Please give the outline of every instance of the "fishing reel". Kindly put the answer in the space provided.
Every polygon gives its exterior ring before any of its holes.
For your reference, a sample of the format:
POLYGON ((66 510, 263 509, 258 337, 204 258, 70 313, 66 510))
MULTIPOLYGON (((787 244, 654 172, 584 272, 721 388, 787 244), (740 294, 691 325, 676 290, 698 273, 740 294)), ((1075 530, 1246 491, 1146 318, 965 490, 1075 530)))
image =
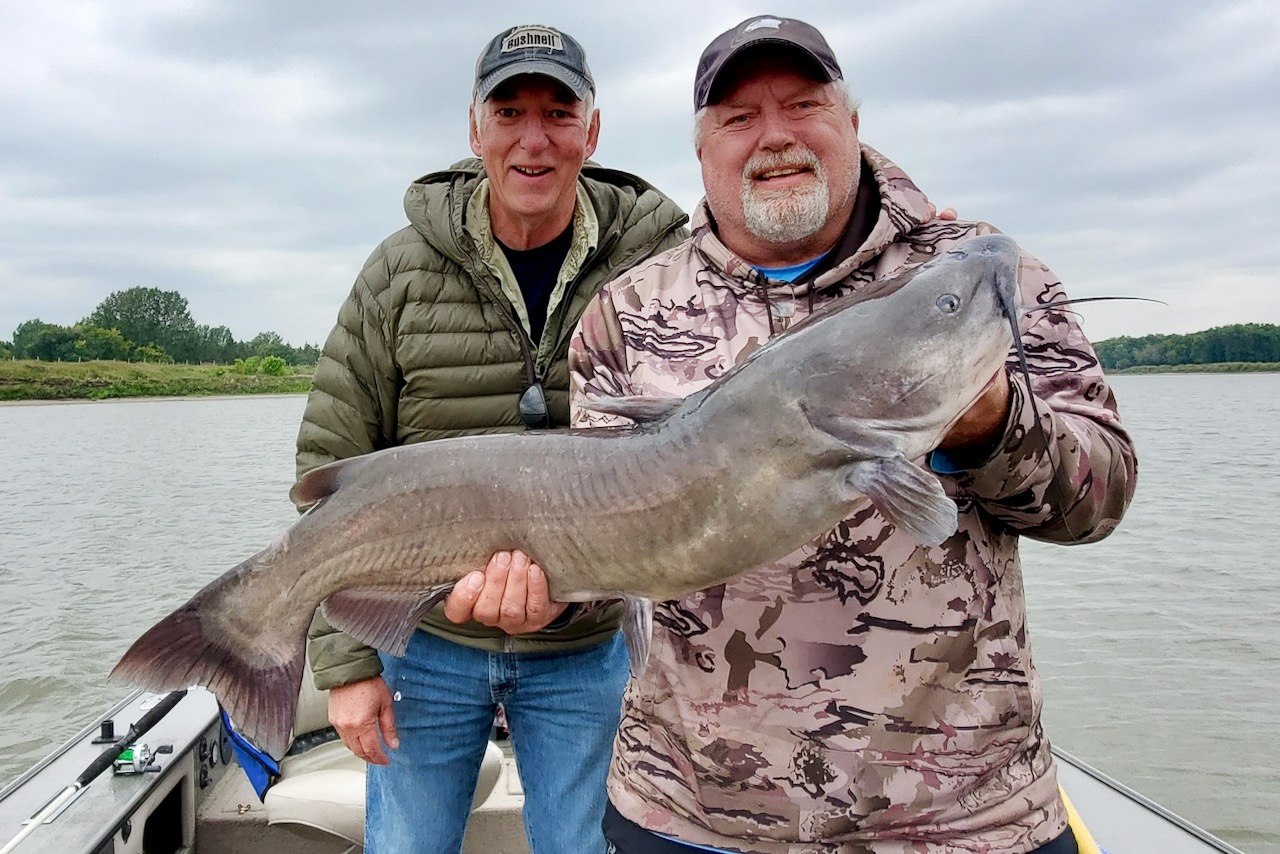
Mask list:
POLYGON ((115 758, 112 764, 113 773, 117 775, 129 775, 161 771, 157 756, 164 754, 171 754, 173 750, 173 744, 160 745, 154 752, 145 743, 126 748, 115 758))

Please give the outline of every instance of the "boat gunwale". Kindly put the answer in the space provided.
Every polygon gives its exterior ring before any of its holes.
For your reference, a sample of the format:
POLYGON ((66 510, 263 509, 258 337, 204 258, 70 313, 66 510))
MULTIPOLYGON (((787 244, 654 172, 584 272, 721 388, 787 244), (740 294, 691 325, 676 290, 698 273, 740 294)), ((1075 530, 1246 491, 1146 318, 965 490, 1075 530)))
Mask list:
POLYGON ((1140 806, 1162 818, 1224 854, 1247 854, 1242 851, 1137 791, 1131 788, 1057 746, 1051 746, 1051 751, 1057 759, 1068 764, 1119 794, 1128 798, 1140 806))

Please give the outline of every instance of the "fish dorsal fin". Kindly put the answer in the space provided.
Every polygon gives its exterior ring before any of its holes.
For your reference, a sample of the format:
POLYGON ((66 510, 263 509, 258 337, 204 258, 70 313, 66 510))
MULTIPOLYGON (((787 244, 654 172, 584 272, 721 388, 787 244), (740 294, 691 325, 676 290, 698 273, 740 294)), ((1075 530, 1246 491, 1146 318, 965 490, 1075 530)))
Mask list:
POLYGON ((845 474, 848 484, 869 498, 886 519, 924 545, 938 545, 954 534, 958 526, 958 511, 954 501, 948 497, 937 477, 900 456, 860 461, 848 467, 845 474))
POLYGON ((300 510, 318 503, 336 491, 338 487, 338 478, 346 466, 348 460, 340 460, 309 471, 296 482, 289 492, 290 499, 300 510))
POLYGON ((454 585, 450 584, 431 587, 417 592, 380 588, 352 588, 335 592, 322 605, 324 616, 331 625, 367 645, 396 656, 404 655, 410 637, 424 614, 451 591, 454 585))
POLYGON ((627 396, 625 397, 602 397, 583 402, 581 406, 585 409, 603 414, 623 416, 641 424, 654 422, 664 419, 681 406, 684 401, 680 398, 670 398, 647 396, 627 396))

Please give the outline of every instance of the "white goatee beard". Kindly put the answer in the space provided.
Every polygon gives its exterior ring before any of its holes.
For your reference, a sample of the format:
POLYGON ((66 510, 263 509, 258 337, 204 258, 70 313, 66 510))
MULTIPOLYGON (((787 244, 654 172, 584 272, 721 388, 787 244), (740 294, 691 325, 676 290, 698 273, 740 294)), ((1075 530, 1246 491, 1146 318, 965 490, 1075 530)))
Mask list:
POLYGON ((782 154, 757 154, 748 161, 743 170, 741 196, 746 229, 755 237, 773 243, 787 243, 802 240, 815 234, 825 226, 830 214, 830 190, 825 171, 815 154, 806 148, 782 154), (774 191, 764 190, 756 186, 753 177, 767 170, 788 167, 806 167, 813 171, 815 181, 808 186, 774 191))

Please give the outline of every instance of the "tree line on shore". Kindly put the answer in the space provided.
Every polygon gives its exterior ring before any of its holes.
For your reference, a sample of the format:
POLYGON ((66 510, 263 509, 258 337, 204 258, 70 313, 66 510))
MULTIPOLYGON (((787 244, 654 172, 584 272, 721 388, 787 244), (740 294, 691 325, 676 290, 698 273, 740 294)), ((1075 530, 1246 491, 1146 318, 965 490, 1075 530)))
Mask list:
POLYGON ((1135 338, 1124 336, 1095 343, 1095 350, 1104 369, 1120 370, 1145 366, 1207 365, 1231 362, 1246 363, 1280 363, 1280 325, 1249 323, 1223 326, 1188 334, 1149 335, 1135 338))
POLYGON ((91 314, 74 325, 62 326, 34 319, 18 324, 11 341, 0 341, 0 358, 29 359, 54 362, 106 360, 192 363, 281 362, 287 365, 315 364, 321 352, 315 344, 293 347, 274 332, 262 332, 249 341, 237 341, 227 327, 198 325, 190 315, 187 300, 179 292, 137 287, 111 293, 91 314))

